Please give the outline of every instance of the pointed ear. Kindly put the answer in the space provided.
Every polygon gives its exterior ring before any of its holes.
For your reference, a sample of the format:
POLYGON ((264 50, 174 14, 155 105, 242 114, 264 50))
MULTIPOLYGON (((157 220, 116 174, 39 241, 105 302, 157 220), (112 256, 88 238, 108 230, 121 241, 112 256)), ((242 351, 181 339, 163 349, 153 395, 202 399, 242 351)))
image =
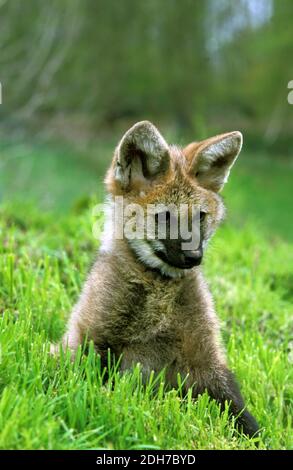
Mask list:
POLYGON ((115 152, 111 168, 106 181, 122 190, 130 190, 136 187, 140 188, 146 184, 148 184, 158 177, 162 175, 168 170, 170 161, 169 147, 166 142, 157 129, 153 124, 147 121, 143 121, 137 123, 124 134, 115 152))
POLYGON ((216 136, 206 140, 188 145, 184 150, 187 159, 191 161, 189 173, 195 177, 201 186, 219 193, 227 181, 230 171, 240 152, 242 145, 242 134, 237 131, 232 132, 216 136))

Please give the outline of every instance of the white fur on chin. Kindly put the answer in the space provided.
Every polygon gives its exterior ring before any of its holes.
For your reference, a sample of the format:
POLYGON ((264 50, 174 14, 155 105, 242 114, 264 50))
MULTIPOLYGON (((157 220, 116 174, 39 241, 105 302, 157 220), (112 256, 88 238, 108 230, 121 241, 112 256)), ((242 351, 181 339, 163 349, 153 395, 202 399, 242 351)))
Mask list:
POLYGON ((129 240, 129 244, 135 252, 139 260, 147 266, 153 269, 158 269, 164 275, 173 278, 179 278, 184 276, 192 270, 182 269, 171 266, 162 260, 155 254, 150 245, 146 240, 140 239, 132 239, 134 240, 129 240))

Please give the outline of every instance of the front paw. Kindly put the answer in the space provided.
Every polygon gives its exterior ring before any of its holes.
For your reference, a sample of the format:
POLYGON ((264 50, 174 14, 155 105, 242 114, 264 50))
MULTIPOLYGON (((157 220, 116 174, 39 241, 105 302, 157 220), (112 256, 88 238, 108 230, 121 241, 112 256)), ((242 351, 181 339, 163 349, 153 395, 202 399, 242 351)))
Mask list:
POLYGON ((245 410, 239 415, 237 420, 239 425, 242 429, 244 434, 245 434, 251 438, 255 437, 259 437, 258 436, 260 432, 260 428, 257 422, 253 416, 246 410, 245 410))

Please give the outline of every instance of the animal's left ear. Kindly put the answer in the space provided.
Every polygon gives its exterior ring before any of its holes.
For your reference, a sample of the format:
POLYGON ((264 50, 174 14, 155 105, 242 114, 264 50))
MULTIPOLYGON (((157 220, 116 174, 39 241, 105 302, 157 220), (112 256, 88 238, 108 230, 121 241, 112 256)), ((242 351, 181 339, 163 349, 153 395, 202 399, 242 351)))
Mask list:
POLYGON ((240 152, 242 145, 242 133, 235 131, 213 137, 197 143, 193 143, 187 146, 184 150, 185 155, 190 162, 190 166, 189 173, 193 175, 204 188, 219 192, 227 181, 230 171, 240 152))

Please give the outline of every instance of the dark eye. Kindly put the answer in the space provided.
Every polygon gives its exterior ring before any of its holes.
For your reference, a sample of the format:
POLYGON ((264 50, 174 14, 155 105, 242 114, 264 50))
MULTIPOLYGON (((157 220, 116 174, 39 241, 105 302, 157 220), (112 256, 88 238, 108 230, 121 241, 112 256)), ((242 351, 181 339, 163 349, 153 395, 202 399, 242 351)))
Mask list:
POLYGON ((204 221, 206 216, 206 212, 202 211, 200 211, 200 222, 203 222, 204 221))

